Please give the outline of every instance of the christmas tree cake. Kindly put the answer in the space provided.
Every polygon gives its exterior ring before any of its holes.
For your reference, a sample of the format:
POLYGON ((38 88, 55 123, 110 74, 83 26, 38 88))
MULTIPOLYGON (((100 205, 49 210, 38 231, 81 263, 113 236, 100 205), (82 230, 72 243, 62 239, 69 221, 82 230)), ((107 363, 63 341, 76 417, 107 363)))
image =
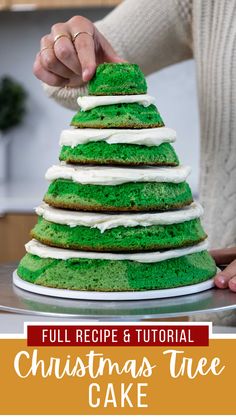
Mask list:
POLYGON ((70 129, 62 131, 60 142, 60 163, 48 169, 46 176, 50 184, 42 205, 36 208, 38 221, 32 232, 32 240, 26 244, 26 254, 20 262, 17 272, 20 279, 40 286, 68 290, 113 292, 142 291, 168 289, 201 283, 215 276, 216 270, 214 261, 207 250, 206 234, 202 227, 200 219, 203 213, 201 205, 193 201, 191 190, 186 180, 190 171, 189 167, 181 166, 173 146, 176 136, 175 131, 166 127, 154 103, 154 98, 148 95, 145 77, 136 64, 100 64, 88 87, 88 96, 78 98, 79 110, 72 120, 70 129))

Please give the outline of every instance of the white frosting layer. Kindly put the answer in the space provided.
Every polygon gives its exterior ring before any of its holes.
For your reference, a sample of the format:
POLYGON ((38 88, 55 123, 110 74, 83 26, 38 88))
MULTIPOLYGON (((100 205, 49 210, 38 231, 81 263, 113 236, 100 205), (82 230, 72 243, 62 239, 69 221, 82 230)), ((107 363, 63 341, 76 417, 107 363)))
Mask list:
POLYGON ((134 261, 142 263, 152 263, 159 262, 164 260, 176 258, 187 255, 195 253, 200 252, 207 249, 208 243, 206 240, 194 246, 159 252, 131 253, 129 254, 125 253, 121 254, 77 251, 63 249, 51 247, 44 245, 33 239, 25 245, 26 251, 31 254, 36 255, 42 258, 49 258, 66 260, 72 258, 100 259, 113 260, 127 260, 134 261))
POLYGON ((176 139, 176 132, 172 129, 165 127, 158 128, 136 129, 92 129, 86 128, 82 129, 76 128, 67 129, 62 131, 60 139, 60 145, 69 146, 73 148, 81 144, 85 144, 89 142, 105 141, 109 144, 114 144, 118 143, 131 144, 150 146, 158 146, 165 142, 174 142, 176 139))
POLYGON ((144 107, 148 107, 150 105, 155 103, 155 99, 154 97, 147 94, 144 94, 140 95, 130 95, 108 96, 86 96, 78 97, 77 102, 80 107, 82 111, 86 111, 92 109, 96 107, 116 104, 131 103, 137 103, 144 106, 144 107))
POLYGON ((36 208, 36 213, 48 221, 59 224, 67 225, 71 227, 80 226, 84 226, 94 228, 98 228, 102 233, 106 230, 121 226, 128 227, 142 226, 145 227, 153 225, 164 225, 175 224, 202 217, 203 209, 199 203, 194 203, 189 206, 181 210, 165 212, 144 214, 140 213, 134 214, 127 213, 123 214, 112 214, 94 213, 75 211, 62 210, 51 207, 47 204, 43 204, 36 208))
POLYGON ((185 181, 190 172, 190 166, 180 166, 173 168, 169 168, 165 167, 159 168, 148 167, 140 169, 136 168, 128 168, 97 166, 77 166, 62 164, 60 165, 54 165, 48 169, 45 176, 47 180, 52 181, 61 178, 73 181, 82 184, 107 185, 117 185, 132 182, 166 182, 179 183, 185 181))

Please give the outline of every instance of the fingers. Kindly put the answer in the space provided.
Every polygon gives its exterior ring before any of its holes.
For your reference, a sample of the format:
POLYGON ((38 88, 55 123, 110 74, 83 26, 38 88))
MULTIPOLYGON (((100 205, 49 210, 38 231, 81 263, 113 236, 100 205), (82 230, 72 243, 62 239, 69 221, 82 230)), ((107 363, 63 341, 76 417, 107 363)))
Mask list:
POLYGON ((47 70, 42 66, 41 61, 40 53, 38 53, 35 60, 33 68, 33 72, 36 77, 47 84, 53 86, 64 86, 68 84, 69 80, 59 76, 47 70))
POLYGON ((230 291, 236 292, 236 276, 234 276, 229 282, 229 288, 232 290, 230 291))
POLYGON ((89 20, 81 16, 75 16, 65 23, 58 23, 53 26, 50 34, 43 37, 41 41, 41 51, 37 56, 34 65, 34 73, 36 77, 48 84, 55 86, 61 86, 66 85, 76 87, 80 86, 84 83, 88 82, 93 76, 95 72, 97 64, 104 62, 124 62, 115 52, 111 45, 89 20))
POLYGON ((64 78, 69 78, 73 76, 73 71, 66 66, 60 61, 56 55, 55 50, 56 44, 60 44, 65 41, 63 40, 66 38, 60 38, 55 42, 54 43, 54 39, 51 35, 47 35, 43 37, 41 41, 40 60, 42 66, 45 70, 53 73, 64 78))
POLYGON ((236 260, 235 260, 229 264, 226 269, 223 270, 223 271, 216 275, 215 279, 215 283, 217 287, 223 289, 229 287, 231 290, 236 292, 236 260))
POLYGON ((69 69, 74 75, 81 76, 81 67, 73 44, 69 26, 63 23, 59 23, 52 26, 51 35, 53 40, 58 39, 54 43, 54 51, 55 55, 59 62, 63 64, 65 68, 69 69), (58 37, 63 34, 65 36, 58 37))
POLYGON ((70 31, 73 41, 75 50, 79 61, 81 66, 82 77, 84 82, 86 82, 90 80, 94 74, 96 69, 96 64, 95 45, 94 38, 95 34, 94 29, 94 25, 88 20, 80 16, 76 16, 69 21, 70 31))
POLYGON ((83 81, 86 83, 87 82, 91 79, 95 72, 96 68, 96 60, 95 55, 94 42, 93 37, 85 33, 81 33, 75 40, 74 45, 77 52, 81 67, 83 81))
POLYGON ((217 265, 223 265, 228 264, 235 260, 236 258, 236 247, 232 247, 230 248, 223 249, 219 249, 211 250, 210 252, 212 256, 215 260, 217 265))

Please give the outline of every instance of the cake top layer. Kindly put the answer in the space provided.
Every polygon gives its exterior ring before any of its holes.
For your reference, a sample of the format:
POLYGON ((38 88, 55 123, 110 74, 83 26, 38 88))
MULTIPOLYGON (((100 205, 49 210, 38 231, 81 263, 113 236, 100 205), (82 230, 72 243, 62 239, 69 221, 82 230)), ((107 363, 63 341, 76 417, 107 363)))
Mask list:
POLYGON ((94 77, 90 81, 88 87, 88 91, 89 95, 96 95, 100 96, 107 95, 124 95, 143 94, 147 94, 147 86, 146 81, 144 75, 137 64, 123 63, 105 63, 99 65, 96 70, 94 77))

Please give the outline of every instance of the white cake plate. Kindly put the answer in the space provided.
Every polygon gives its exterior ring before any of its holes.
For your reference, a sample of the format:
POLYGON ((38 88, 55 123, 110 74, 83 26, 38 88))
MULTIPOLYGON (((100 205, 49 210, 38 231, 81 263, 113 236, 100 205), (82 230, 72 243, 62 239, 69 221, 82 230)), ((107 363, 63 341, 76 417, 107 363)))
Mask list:
POLYGON ((80 291, 74 290, 67 290, 55 288, 51 288, 33 284, 23 280, 19 277, 16 270, 13 273, 13 281, 14 285, 26 291, 47 296, 71 299, 101 301, 123 301, 157 299, 182 296, 201 292, 210 289, 214 287, 214 281, 213 278, 198 284, 168 289, 158 290, 143 291, 121 292, 80 291))

